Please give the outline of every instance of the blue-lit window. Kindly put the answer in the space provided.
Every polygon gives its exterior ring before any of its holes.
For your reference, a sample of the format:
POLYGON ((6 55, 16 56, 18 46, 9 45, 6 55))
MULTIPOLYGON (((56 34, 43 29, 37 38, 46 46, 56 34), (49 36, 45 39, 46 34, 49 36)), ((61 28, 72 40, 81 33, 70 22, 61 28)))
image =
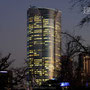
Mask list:
POLYGON ((65 87, 70 86, 70 83, 68 82, 61 82, 60 85, 61 87, 65 87))

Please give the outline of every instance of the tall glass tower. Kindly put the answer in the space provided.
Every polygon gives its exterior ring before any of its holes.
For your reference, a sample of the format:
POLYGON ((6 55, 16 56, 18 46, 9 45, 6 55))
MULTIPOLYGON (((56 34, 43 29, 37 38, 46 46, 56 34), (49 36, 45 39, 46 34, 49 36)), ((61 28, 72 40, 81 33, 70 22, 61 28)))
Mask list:
POLYGON ((41 83, 46 81, 48 81, 46 80, 52 79, 58 76, 58 71, 60 71, 60 51, 61 43, 60 45, 61 41, 61 12, 57 10, 45 8, 40 8, 32 7, 28 9, 27 14, 27 57, 29 66, 29 70, 31 75, 29 76, 31 77, 30 81, 31 83, 34 82, 39 85, 43 84, 41 83))

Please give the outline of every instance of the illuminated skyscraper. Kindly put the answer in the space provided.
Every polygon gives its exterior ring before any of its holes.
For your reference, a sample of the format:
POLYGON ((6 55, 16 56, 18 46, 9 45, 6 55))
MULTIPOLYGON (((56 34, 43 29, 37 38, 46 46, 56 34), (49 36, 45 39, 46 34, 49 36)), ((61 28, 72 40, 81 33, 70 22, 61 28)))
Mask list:
POLYGON ((45 8, 40 8, 32 7, 28 9, 27 14, 27 58, 29 62, 29 69, 31 73, 32 77, 33 76, 31 79, 32 82, 32 78, 38 85, 41 85, 41 83, 50 79, 52 79, 58 76, 58 71, 60 71, 60 51, 61 43, 60 45, 61 39, 61 12, 57 10, 45 8))

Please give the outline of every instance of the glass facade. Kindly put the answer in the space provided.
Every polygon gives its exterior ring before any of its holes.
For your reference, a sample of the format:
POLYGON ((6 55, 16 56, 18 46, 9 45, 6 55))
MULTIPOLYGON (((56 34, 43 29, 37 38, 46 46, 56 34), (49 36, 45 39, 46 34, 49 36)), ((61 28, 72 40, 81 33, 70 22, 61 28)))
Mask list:
POLYGON ((31 80, 30 82, 34 81, 32 79, 34 79, 35 83, 36 83, 41 86, 42 82, 48 81, 46 80, 52 79, 58 76, 58 73, 56 72, 60 71, 60 50, 61 44, 60 46, 61 38, 61 21, 60 23, 61 19, 61 13, 60 11, 44 8, 29 8, 27 12, 27 58, 29 62, 28 61, 29 67, 29 69, 33 77, 31 80))

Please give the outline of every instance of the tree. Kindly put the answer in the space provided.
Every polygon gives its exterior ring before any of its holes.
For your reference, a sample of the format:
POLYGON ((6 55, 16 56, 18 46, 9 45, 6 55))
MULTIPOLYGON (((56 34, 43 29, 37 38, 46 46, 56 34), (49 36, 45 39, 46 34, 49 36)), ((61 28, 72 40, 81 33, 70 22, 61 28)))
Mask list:
POLYGON ((11 68, 13 73, 13 90, 25 90, 27 85, 25 84, 27 84, 26 81, 26 73, 27 75, 26 71, 26 67, 20 67, 18 68, 11 68))
POLYGON ((15 60, 10 60, 9 62, 9 59, 11 54, 9 53, 7 56, 3 57, 2 56, 0 53, 0 90, 7 90, 7 88, 11 88, 13 86, 9 85, 11 84, 11 75, 8 75, 11 73, 8 71, 10 66, 14 61, 15 60), (8 81, 9 79, 9 83, 8 81), (4 74, 4 72, 5 72, 5 73, 4 74))
MULTIPOLYGON (((25 90, 27 85, 26 84, 26 67, 21 67, 23 66, 20 67, 16 67, 18 68, 12 67, 11 69, 10 65, 16 60, 9 60, 9 59, 11 55, 11 54, 10 52, 7 56, 3 57, 2 58, 2 54, 0 54, 0 71, 4 71, 8 70, 12 72, 13 74, 12 80, 13 90, 25 90)), ((2 88, 0 85, 0 90, 8 90, 4 88, 6 87, 2 85, 2 88)), ((6 79, 3 81, 6 82, 6 79)), ((5 73, 5 75, 6 75, 6 74, 5 73)), ((7 76, 6 77, 7 79, 7 76)))
POLYGON ((15 60, 10 60, 9 62, 9 59, 11 55, 11 54, 10 52, 7 56, 3 57, 0 55, 0 71, 5 70, 7 70, 14 61, 15 60))
POLYGON ((62 32, 62 36, 63 34, 62 38, 67 38, 63 40, 64 42, 63 46, 62 44, 62 49, 65 49, 61 51, 63 51, 62 54, 63 57, 61 59, 61 65, 62 63, 61 67, 62 65, 61 69, 62 67, 61 74, 61 79, 62 77, 64 81, 68 81, 71 82, 75 80, 76 78, 77 76, 78 78, 79 73, 78 72, 80 69, 81 68, 77 66, 79 65, 78 62, 79 62, 77 57, 79 54, 80 53, 85 51, 86 53, 87 51, 86 47, 83 43, 83 38, 82 40, 81 36, 72 35, 66 32, 62 32), (73 63, 78 63, 76 65, 73 63), (75 70, 75 74, 74 72, 75 70))
POLYGON ((72 4, 72 8, 74 8, 78 7, 80 11, 81 12, 85 13, 85 15, 82 19, 79 24, 79 26, 83 26, 85 24, 90 22, 90 0, 71 0, 72 4))
POLYGON ((62 37, 63 41, 62 46, 62 50, 63 52, 61 53, 69 57, 69 58, 73 58, 73 57, 77 55, 75 54, 77 54, 84 51, 87 52, 87 48, 85 47, 88 47, 84 45, 83 42, 84 41, 81 36, 73 35, 72 35, 67 32, 62 32, 62 37), (64 39, 63 40, 63 38, 64 38, 64 39), (65 38, 66 38, 66 39, 65 40, 65 38), (64 43, 64 44, 63 45, 63 43, 64 43), (63 51, 63 49, 64 49, 64 50, 63 51))

